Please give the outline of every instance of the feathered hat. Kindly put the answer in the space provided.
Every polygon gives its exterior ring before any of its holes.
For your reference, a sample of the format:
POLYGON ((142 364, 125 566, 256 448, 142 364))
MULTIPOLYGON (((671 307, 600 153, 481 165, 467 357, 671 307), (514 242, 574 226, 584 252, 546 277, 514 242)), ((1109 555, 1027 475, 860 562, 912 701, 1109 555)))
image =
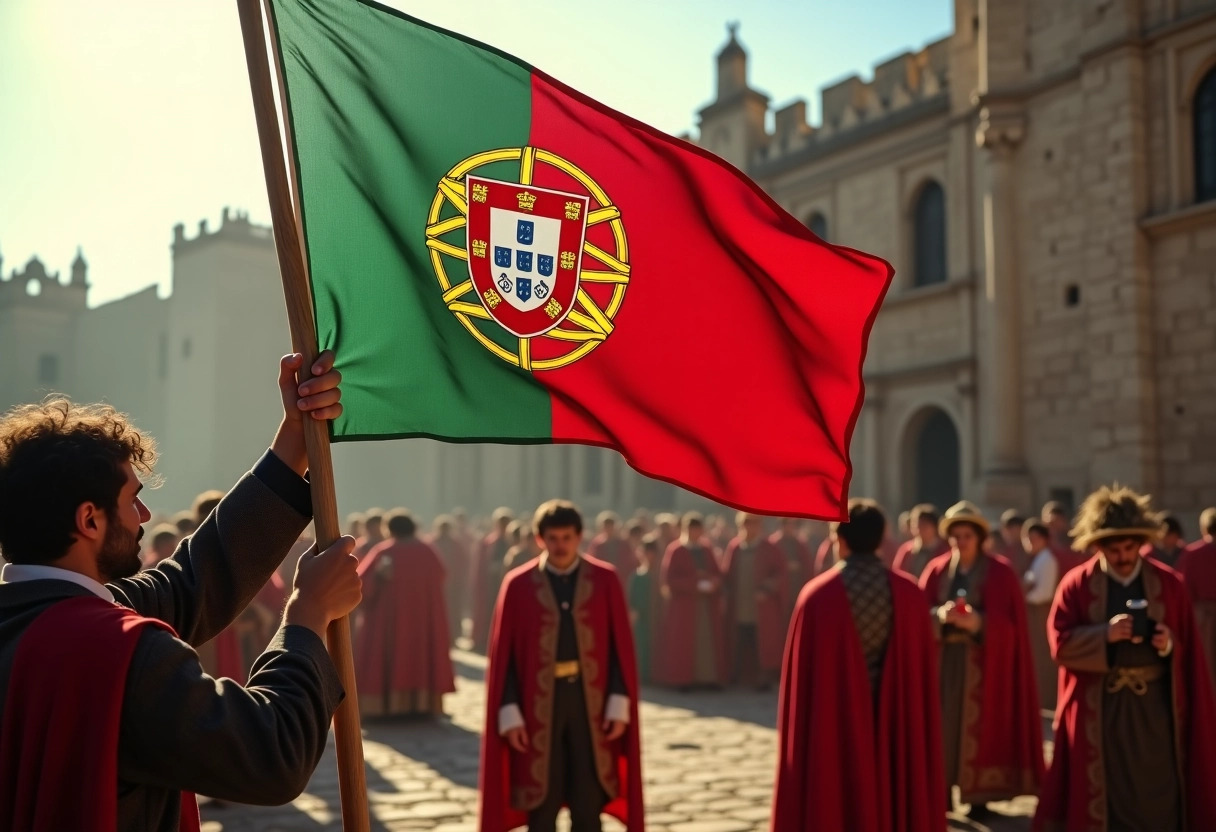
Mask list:
POLYGON ((1070 535, 1073 539, 1073 548, 1078 551, 1084 551, 1097 540, 1122 537, 1152 539, 1160 533, 1160 522, 1151 507, 1151 498, 1147 495, 1142 495, 1129 488, 1116 484, 1112 486, 1102 486, 1085 500, 1075 520, 1070 535))

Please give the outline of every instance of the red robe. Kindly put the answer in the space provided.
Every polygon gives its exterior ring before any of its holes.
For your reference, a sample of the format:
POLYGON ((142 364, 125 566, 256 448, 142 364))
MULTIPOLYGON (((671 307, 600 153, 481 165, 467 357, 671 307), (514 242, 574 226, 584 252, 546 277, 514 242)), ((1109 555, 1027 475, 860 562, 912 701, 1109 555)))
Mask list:
MULTIPOLYGON (((891 568, 908 575, 915 581, 920 581, 922 574, 911 574, 912 560, 916 553, 917 538, 914 538, 899 546, 894 557, 891 568)), ((950 544, 945 539, 940 539, 932 549, 924 570, 928 571, 928 565, 933 559, 950 553, 950 544)))
POLYGON ((827 537, 821 542, 816 553, 814 570, 816 575, 822 574, 833 567, 837 563, 836 559, 835 550, 831 538, 827 537))
POLYGON ((787 535, 781 530, 770 535, 769 541, 785 555, 789 572, 789 583, 787 595, 787 618, 793 603, 802 589, 815 575, 814 555, 806 542, 793 535, 787 535))
POLYGON ((709 608, 708 621, 712 652, 717 666, 716 683, 725 683, 727 666, 721 582, 723 576, 717 559, 706 541, 702 541, 705 571, 697 569, 692 553, 679 539, 668 547, 661 566, 660 581, 664 598, 662 626, 657 645, 653 649, 655 658, 652 674, 656 683, 671 686, 689 685, 697 682, 695 642, 705 636, 698 628, 700 604, 707 603, 709 608), (697 587, 698 581, 705 578, 719 581, 719 590, 704 594, 697 587))
POLYGON ((1057 561, 1058 567, 1059 581, 1062 582, 1064 577, 1073 569, 1086 563, 1088 558, 1084 552, 1078 552, 1070 546, 1057 543, 1051 543, 1050 548, 1057 561))
POLYGON ((1216 544, 1200 541, 1188 546, 1175 568, 1182 576, 1194 605, 1195 621, 1199 638, 1204 647, 1209 670, 1216 684, 1216 544))
POLYGON ((435 698, 455 691, 454 675, 449 651, 450 639, 444 592, 445 571, 439 557, 429 545, 413 538, 406 540, 388 540, 371 550, 358 569, 363 582, 362 619, 354 644, 357 683, 361 711, 367 715, 409 711, 407 693, 426 692, 435 698))
MULTIPOLYGON (((1216 702, 1185 588, 1175 572, 1148 559, 1141 565, 1149 619, 1165 623, 1171 631, 1174 644, 1171 662, 1176 749, 1180 749, 1185 832, 1216 830, 1216 732, 1216 702)), ((1101 666, 1086 670, 1061 666, 1055 724, 1056 740, 1052 763, 1041 792, 1033 827, 1038 832, 1105 830, 1107 801, 1102 762, 1101 702, 1106 673, 1104 648, 1099 650, 1101 666)), ((1106 626, 1106 576, 1096 555, 1061 581, 1049 617, 1048 637, 1056 662, 1071 640, 1083 637, 1080 629, 1091 625, 1106 626)), ((1105 633, 1095 636, 1104 647, 1105 633)))
MULTIPOLYGON (((560 618, 552 589, 538 557, 511 571, 505 578, 494 611, 487 678, 486 720, 482 738, 479 783, 479 832, 504 832, 527 824, 527 812, 539 806, 548 792, 548 726, 553 712, 554 667, 560 618), (514 665, 519 686, 520 704, 530 741, 526 754, 514 753, 498 733, 498 713, 510 665, 514 665)), ((614 571, 606 563, 584 556, 578 572, 573 611, 579 647, 582 676, 599 778, 610 799, 603 812, 625 823, 628 832, 644 832, 644 818, 638 713, 638 682, 632 635, 624 595, 614 571), (630 724, 623 737, 612 743, 606 742, 602 727, 607 699, 609 652, 613 647, 630 700, 630 724)))
MULTIPOLYGON (((61 832, 68 830, 111 832, 117 828, 118 744, 128 670, 143 627, 159 627, 173 632, 165 622, 141 617, 133 611, 95 597, 80 596, 56 602, 37 617, 21 635, 15 652, 0 733, 0 829, 28 832, 61 832)), ((193 794, 183 793, 180 832, 197 832, 201 823, 193 794)))
MULTIPOLYGON (((962 742, 958 776, 962 803, 981 803, 1037 793, 1044 772, 1042 726, 1034 664, 1030 648, 1023 591, 1020 581, 1005 559, 981 554, 988 559, 986 575, 981 589, 984 619, 981 642, 970 649, 964 694, 962 742)), ((932 559, 919 582, 930 605, 936 606, 946 601, 953 553, 932 559)))
POLYGON ((630 580, 638 567, 637 557, 627 540, 614 536, 610 538, 601 533, 593 539, 589 548, 590 555, 604 562, 611 564, 616 570, 623 588, 627 588, 630 580))
POLYGON ((498 594, 504 568, 503 559, 510 546, 504 535, 494 532, 483 539, 473 560, 471 581, 473 591, 472 634, 474 650, 485 651, 489 639, 493 605, 498 594))
POLYGON ((838 571, 816 577, 802 592, 797 602, 786 647, 778 710, 778 765, 771 826, 772 832, 804 830, 848 830, 852 832, 941 832, 946 829, 945 795, 939 714, 937 654, 923 594, 907 576, 890 573, 892 624, 876 708, 872 710, 870 681, 846 591, 838 571))
MULTIPOLYGON (((784 613, 788 592, 789 576, 785 558, 779 549, 767 540, 760 540, 754 557, 754 585, 757 592, 764 593, 764 598, 756 602, 756 619, 758 652, 758 666, 761 671, 777 670, 781 665, 786 633, 786 619, 784 613)), ((738 566, 735 559, 742 542, 738 537, 729 543, 722 562, 722 570, 725 575, 725 614, 728 656, 735 656, 734 639, 736 635, 735 618, 737 598, 738 566)))

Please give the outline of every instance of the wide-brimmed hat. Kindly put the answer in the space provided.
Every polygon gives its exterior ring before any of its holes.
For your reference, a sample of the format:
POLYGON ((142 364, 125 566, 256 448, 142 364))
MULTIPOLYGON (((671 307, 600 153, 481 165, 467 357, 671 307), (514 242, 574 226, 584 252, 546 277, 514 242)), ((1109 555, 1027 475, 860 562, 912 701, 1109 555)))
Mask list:
POLYGON ((950 507, 939 522, 939 534, 943 537, 948 537, 950 528, 959 523, 969 523, 982 529, 985 535, 990 534, 991 530, 990 525, 978 508, 973 503, 964 500, 950 507))
POLYGON ((1073 539, 1073 549, 1083 551, 1098 540, 1114 538, 1140 538, 1152 541, 1160 532, 1161 524, 1151 507, 1151 497, 1140 494, 1129 488, 1116 484, 1112 486, 1103 486, 1088 497, 1083 504, 1069 534, 1073 539))

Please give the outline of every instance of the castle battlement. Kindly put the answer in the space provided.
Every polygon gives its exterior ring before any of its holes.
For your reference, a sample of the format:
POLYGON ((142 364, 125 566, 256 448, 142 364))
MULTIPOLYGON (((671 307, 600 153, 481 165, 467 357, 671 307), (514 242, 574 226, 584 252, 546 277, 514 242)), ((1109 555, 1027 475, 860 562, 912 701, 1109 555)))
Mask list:
POLYGON ((176 254, 187 251, 201 243, 219 240, 243 240, 256 243, 273 242, 272 227, 258 225, 250 222, 248 211, 232 210, 226 206, 222 209, 219 228, 213 231, 209 229, 209 221, 205 218, 198 221, 196 236, 187 237, 184 223, 177 223, 173 229, 173 248, 176 254))
POLYGON ((71 267, 71 276, 69 281, 62 280, 60 271, 50 272, 38 255, 33 255, 22 269, 13 269, 6 278, 0 271, 0 305, 7 306, 18 304, 51 304, 83 309, 86 304, 88 284, 87 279, 87 265, 79 249, 71 267))
MULTIPOLYGON (((748 166, 768 164, 794 153, 846 136, 858 137, 853 131, 864 126, 878 125, 893 116, 946 103, 948 93, 950 36, 915 51, 905 52, 874 66, 870 81, 854 74, 820 88, 820 123, 814 126, 807 121, 807 99, 797 98, 774 110, 774 126, 772 132, 760 127, 759 115, 748 116, 753 126, 746 159, 748 166)), ((715 135, 706 131, 707 116, 719 123, 725 112, 752 94, 748 101, 762 101, 761 108, 768 111, 767 98, 751 89, 747 80, 747 53, 737 39, 737 26, 731 25, 729 42, 718 53, 718 98, 701 110, 701 130, 697 142, 715 152, 725 153, 739 164, 738 148, 717 147, 715 135)))

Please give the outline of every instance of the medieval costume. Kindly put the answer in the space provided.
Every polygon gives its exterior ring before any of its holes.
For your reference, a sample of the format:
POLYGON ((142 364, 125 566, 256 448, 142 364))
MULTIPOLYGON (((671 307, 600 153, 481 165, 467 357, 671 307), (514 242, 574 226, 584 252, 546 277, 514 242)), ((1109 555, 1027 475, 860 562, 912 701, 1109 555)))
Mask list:
POLYGON ((623 589, 628 587, 630 579, 638 566, 636 555, 633 548, 626 539, 615 534, 611 535, 601 533, 593 539, 589 548, 589 554, 597 559, 613 566, 616 570, 623 589))
MULTIPOLYGON (((1216 734, 1216 703, 1186 589, 1173 570, 1138 556, 1129 576, 1116 573, 1101 552, 1063 578, 1052 607, 1049 633, 1053 654, 1062 668, 1055 721, 1056 745, 1033 825, 1040 832, 1069 832, 1073 830, 1187 832, 1216 829, 1216 751, 1211 741, 1216 734), (1149 638, 1111 640, 1112 618, 1143 607, 1149 624, 1164 624, 1170 635, 1164 647, 1154 646, 1149 638)), ((1078 551, 1101 540, 1151 539, 1157 528, 1146 499, 1126 489, 1101 489, 1085 501, 1073 533, 1078 551)))
POLYGON ((677 540, 669 546, 664 556, 660 574, 663 598, 662 629, 655 653, 654 678, 657 683, 677 687, 697 685, 720 686, 725 682, 727 665, 722 603, 722 572, 712 549, 700 540, 696 542, 677 540))
POLYGON ((768 539, 758 538, 748 541, 740 537, 729 542, 723 559, 725 615, 728 664, 732 681, 749 685, 765 685, 775 680, 780 669, 786 633, 785 600, 788 593, 788 569, 784 556, 768 539))
POLYGON ((875 553, 854 553, 837 569, 816 578, 803 590, 797 601, 786 646, 778 710, 778 765, 771 828, 774 832, 797 830, 848 830, 852 832, 942 832, 947 827, 940 797, 945 793, 938 712, 937 660, 923 595, 912 580, 886 569, 875 553))
POLYGON ((80 574, 48 566, 7 564, 0 596, 0 828, 38 832, 199 829, 192 793, 250 804, 281 804, 294 799, 305 787, 325 748, 331 718, 342 696, 337 673, 321 638, 304 626, 284 625, 255 665, 246 687, 205 674, 191 645, 205 642, 229 624, 271 575, 306 524, 311 511, 308 484, 270 452, 233 489, 171 557, 151 569, 104 586, 80 574))
MULTIPOLYGON (((1021 583, 1006 561, 980 551, 969 568, 964 568, 959 553, 954 551, 931 560, 919 582, 932 609, 932 620, 941 645, 940 674, 944 763, 947 785, 959 785, 962 802, 975 806, 1037 792, 1043 771, 1042 728, 1021 583), (941 621, 940 607, 959 601, 981 616, 980 631, 973 633, 941 621)), ((987 535, 988 522, 967 502, 952 507, 941 520, 941 536, 948 539, 952 526, 965 522, 987 535)))
POLYGON ((949 543, 945 540, 940 538, 932 543, 926 543, 918 537, 901 545, 897 551, 892 564, 892 568, 909 576, 915 581, 919 581, 924 573, 930 561, 949 553, 950 549, 949 543))
POLYGON ((1205 652, 1209 671, 1216 684, 1216 543, 1200 541, 1187 548, 1177 567, 1184 580, 1188 593, 1194 604, 1194 615, 1197 634, 1205 652))
POLYGON ((449 634, 453 641, 463 635, 463 620, 467 599, 470 564, 467 550, 460 539, 454 534, 441 534, 433 535, 429 543, 439 556, 445 572, 445 604, 447 609, 449 634))
POLYGON ((795 602, 801 590, 815 575, 814 556, 808 545, 795 534, 782 530, 771 535, 769 540, 781 553, 785 560, 788 576, 788 584, 786 596, 786 605, 783 611, 785 620, 789 619, 795 602))
POLYGON ((538 830, 550 830, 563 803, 570 808, 573 830, 598 829, 600 813, 622 820, 630 832, 644 830, 636 667, 626 605, 618 578, 608 565, 589 557, 578 558, 570 568, 557 572, 543 555, 506 575, 494 612, 487 681, 487 709, 481 749, 479 832, 503 832, 526 825, 538 830), (524 754, 511 749, 502 735, 512 727, 525 727, 529 741, 524 754), (610 719, 629 723, 623 737, 613 742, 607 741, 603 724, 610 719))
POLYGON ((512 545, 505 528, 494 532, 484 538, 474 559, 471 580, 473 591, 472 633, 474 650, 484 653, 489 639, 492 613, 505 572, 505 558, 512 545))
POLYGON ((365 716, 431 714, 443 714, 442 697, 456 690, 449 649, 451 641, 444 592, 445 570, 436 551, 413 536, 391 539, 374 548, 358 566, 363 582, 363 599, 360 607, 361 621, 356 637, 354 651, 360 710, 365 716))

